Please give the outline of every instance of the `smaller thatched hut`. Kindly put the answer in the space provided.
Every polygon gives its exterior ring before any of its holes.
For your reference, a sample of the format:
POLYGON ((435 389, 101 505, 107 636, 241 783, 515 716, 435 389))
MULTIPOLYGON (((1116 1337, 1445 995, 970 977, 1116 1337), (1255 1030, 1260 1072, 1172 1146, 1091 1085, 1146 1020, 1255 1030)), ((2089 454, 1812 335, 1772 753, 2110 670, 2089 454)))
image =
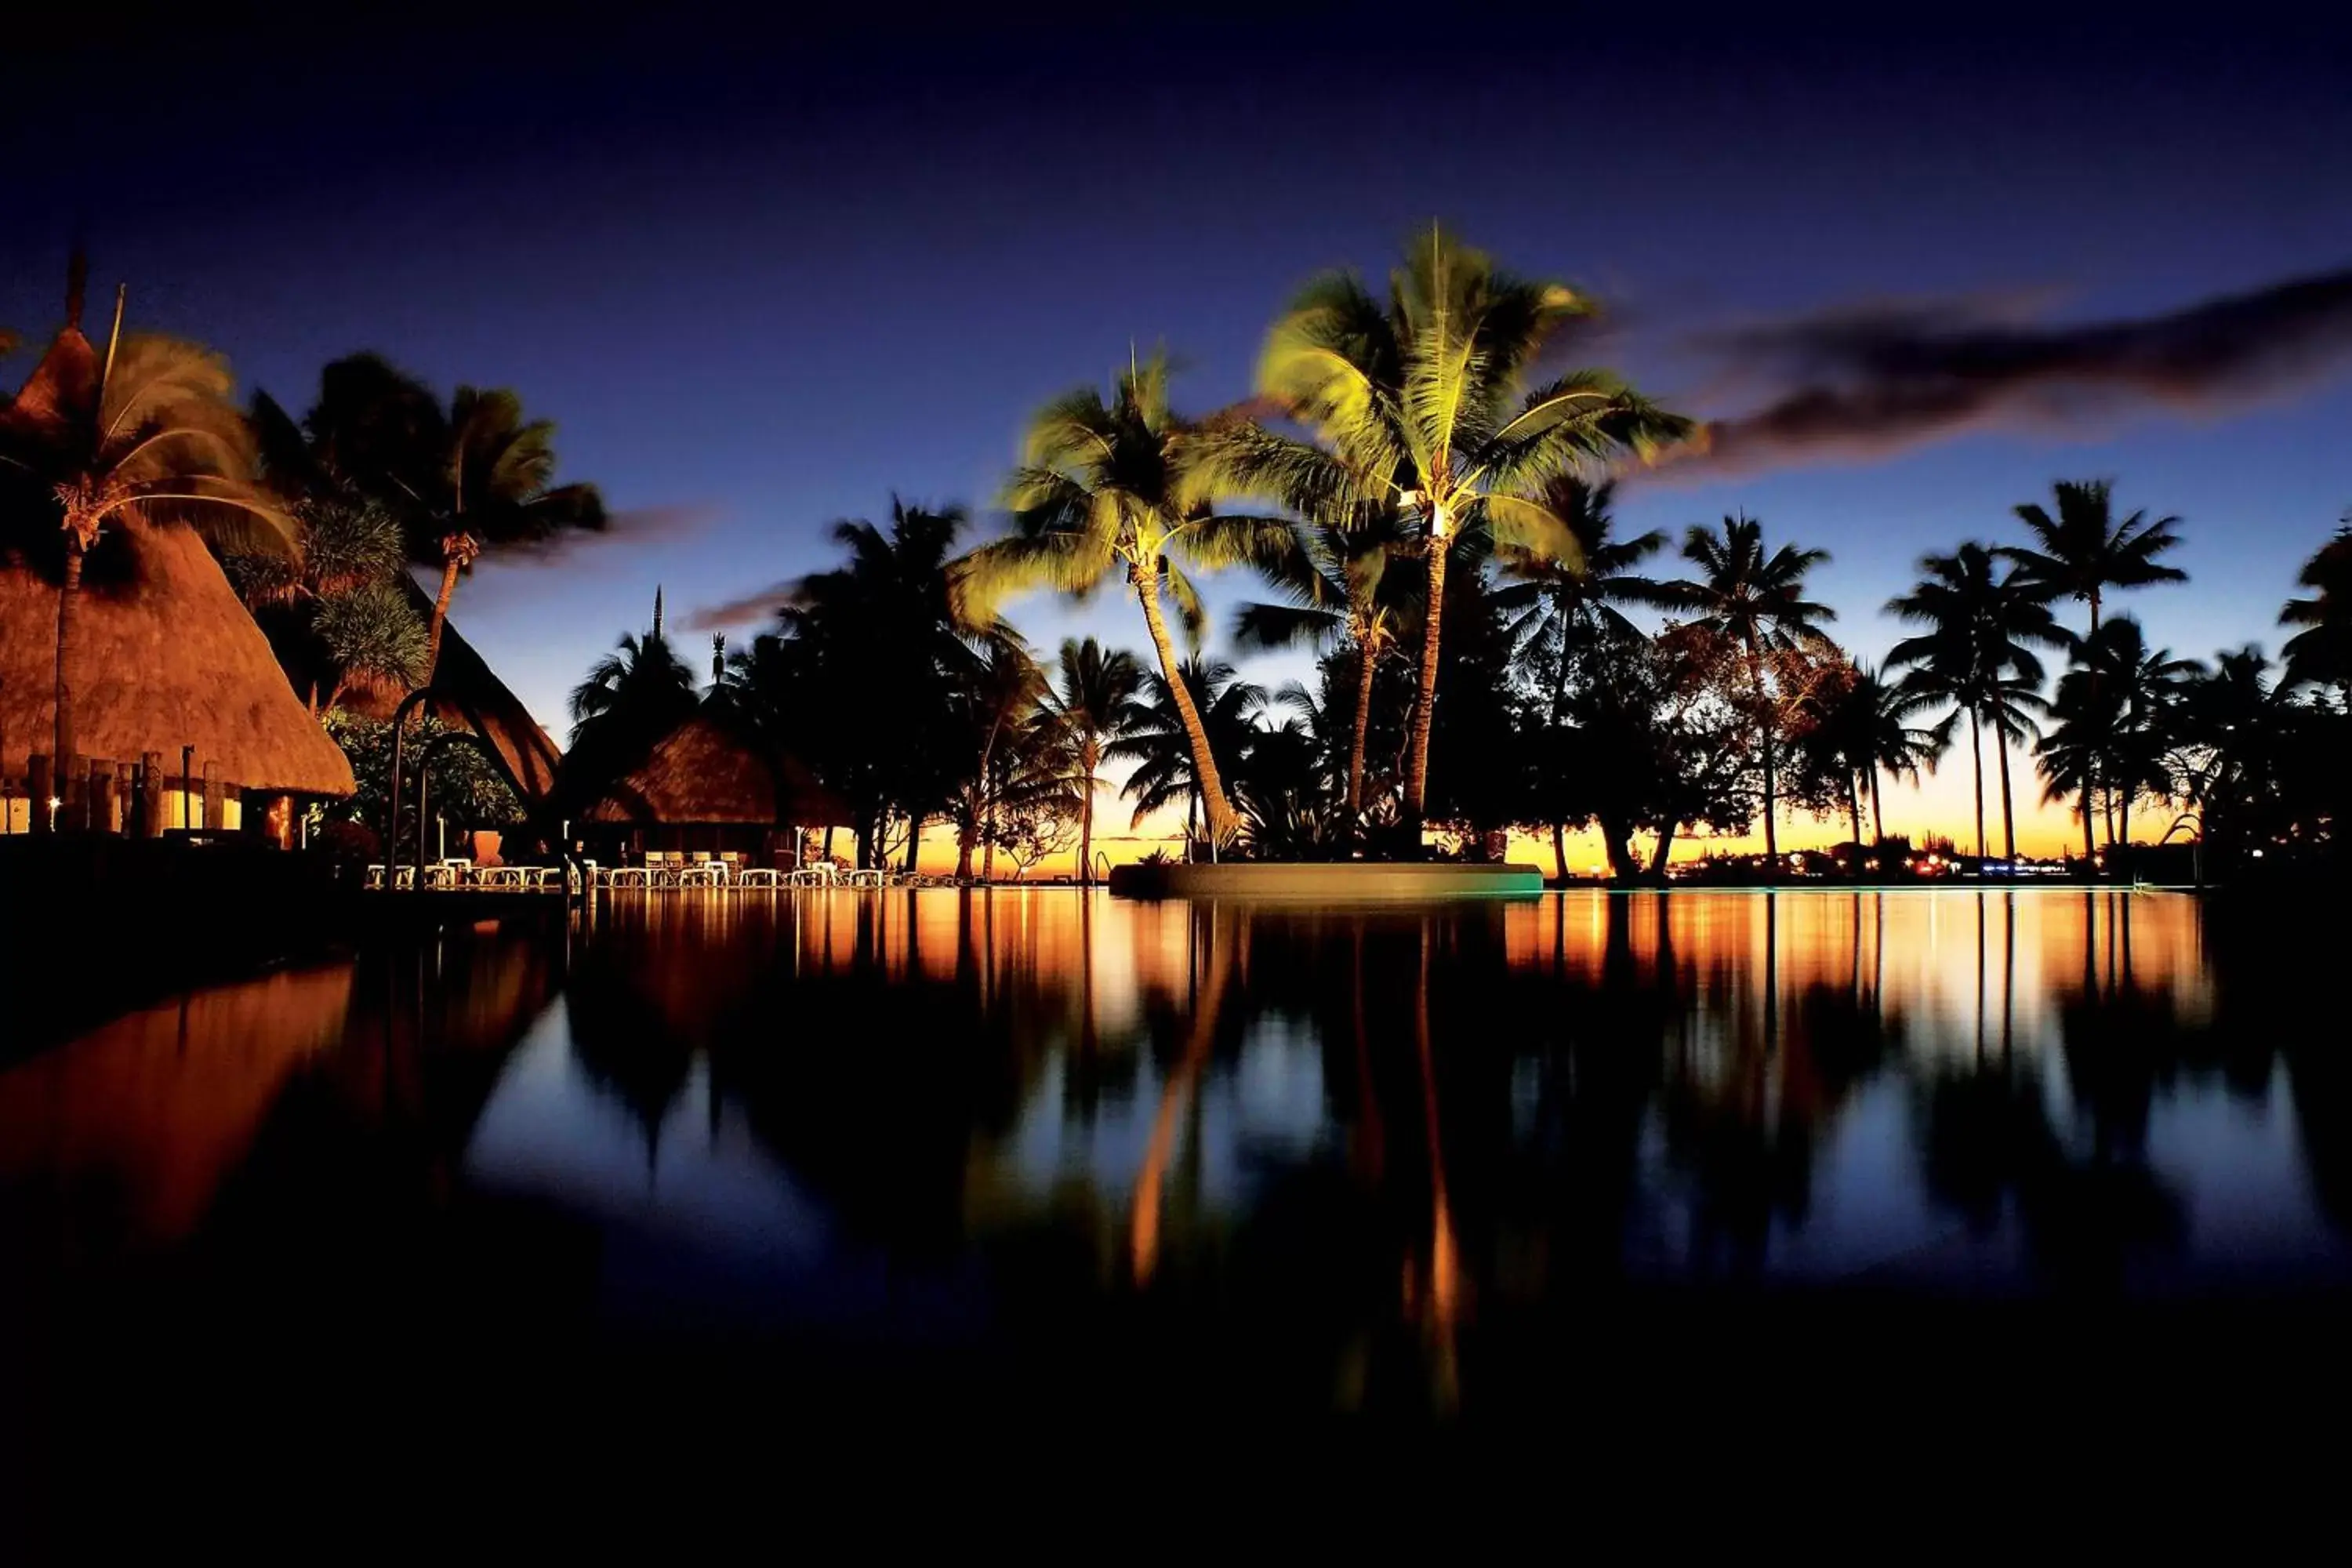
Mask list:
POLYGON ((600 846, 611 859, 640 857, 647 851, 739 853, 751 865, 772 865, 788 851, 796 827, 842 821, 845 809, 796 759, 752 740, 706 706, 653 747, 641 763, 582 809, 574 835, 600 846))

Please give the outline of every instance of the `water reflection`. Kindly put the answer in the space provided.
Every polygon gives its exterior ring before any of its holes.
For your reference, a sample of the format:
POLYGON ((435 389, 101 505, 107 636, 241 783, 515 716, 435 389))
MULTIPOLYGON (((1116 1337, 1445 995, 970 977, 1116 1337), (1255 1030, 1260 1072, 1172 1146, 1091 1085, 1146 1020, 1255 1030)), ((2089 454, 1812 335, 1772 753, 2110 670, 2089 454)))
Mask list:
POLYGON ((608 900, 549 936, 488 932, 194 996, 0 1074, 0 1208, 14 1253, 64 1271, 114 1250, 275 1243, 331 1200, 354 1253, 452 1212, 496 1211, 514 1258, 586 1257, 562 1287, 590 1321, 657 1332, 721 1322, 885 1345, 1099 1347, 1107 1335, 1194 1342, 1305 1402, 1450 1410, 1509 1382, 1507 1352, 1603 1310, 1759 1289, 2113 1299, 2346 1284, 2347 1070, 2279 993, 2280 942, 2325 945, 2306 929, 2165 894, 2019 891, 1603 894, 1339 911, 1238 903, 1134 905, 1057 891, 608 900))

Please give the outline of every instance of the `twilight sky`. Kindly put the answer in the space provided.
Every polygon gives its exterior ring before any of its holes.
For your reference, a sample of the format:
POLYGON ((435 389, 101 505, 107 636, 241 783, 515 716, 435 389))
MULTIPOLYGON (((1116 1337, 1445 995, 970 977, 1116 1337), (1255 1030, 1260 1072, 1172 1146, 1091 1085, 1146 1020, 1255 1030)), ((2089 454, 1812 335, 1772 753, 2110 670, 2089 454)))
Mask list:
MULTIPOLYGON (((1634 37, 1622 14, 1448 32, 1444 55, 1422 59, 1363 8, 1319 6, 1276 26, 1210 6, 1180 26, 1032 20, 753 31, 670 6, 628 31, 507 31, 454 8, 362 6, 339 22, 272 23, 255 6, 159 26, 117 16, 106 36, 37 38, 5 68, 0 155, 12 192, 0 241, 0 321, 36 336, 55 325, 68 242, 88 236, 94 284, 131 283, 131 323, 205 339, 286 404, 307 406, 325 359, 373 347, 436 384, 509 384, 560 426, 566 477, 596 480, 633 525, 550 564, 485 568, 461 588, 454 618, 560 737, 564 690, 665 586, 673 621, 824 564, 831 520, 886 513, 890 494, 986 508, 1034 405, 1161 341, 1188 366, 1178 390, 1197 409, 1243 396, 1264 328, 1299 281, 1332 264, 1382 273, 1406 232, 1438 216, 1512 267, 1591 289, 1611 312, 1586 352, 1686 410, 1730 421, 1715 458, 1628 483, 1619 510, 1629 531, 1748 512, 1835 558, 1817 582, 1849 647, 1873 659, 1899 634, 1878 609, 1925 550, 2010 534, 2009 509, 2062 477, 2114 477, 2121 504, 2181 514, 2192 584, 2129 596, 2155 639, 2197 658, 2253 639, 2275 648, 2277 605, 2352 497, 2352 53, 2344 27, 2256 35, 2140 23, 1786 24, 1759 35, 1690 18, 1634 37)), ((1013 613, 1040 645, 1076 629, 1140 645, 1131 605, 1066 609, 1033 599, 1013 613)), ((1889 800, 1890 829, 1960 831, 1967 770, 1948 765, 1924 799, 1889 800)), ((2024 847, 2054 848, 2063 822, 2039 817, 2024 847)), ((1261 659, 1249 671, 1271 682, 1302 662, 1261 659)))

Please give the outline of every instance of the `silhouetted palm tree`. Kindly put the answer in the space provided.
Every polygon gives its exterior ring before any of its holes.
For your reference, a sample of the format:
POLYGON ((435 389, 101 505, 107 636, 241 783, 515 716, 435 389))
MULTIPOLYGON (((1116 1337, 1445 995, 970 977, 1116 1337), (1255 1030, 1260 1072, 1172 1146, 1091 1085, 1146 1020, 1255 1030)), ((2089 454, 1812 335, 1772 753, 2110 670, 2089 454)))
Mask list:
POLYGON ((2290 600, 2281 613, 2280 624, 2302 627, 2281 650, 2288 667, 2288 682, 2335 685, 2352 697, 2352 513, 2347 513, 2346 525, 2304 564, 2297 579, 2299 585, 2315 590, 2313 597, 2290 600))
POLYGON ((1857 668, 1851 680, 1822 704, 1815 732, 1851 778, 1862 781, 1850 805, 1857 840, 1862 838, 1859 794, 1867 791, 1874 840, 1885 840, 1880 774, 1917 779, 1923 770, 1931 771, 1949 739, 1935 729, 1914 727, 1906 721, 1919 706, 1918 699, 1870 669, 1857 668))
POLYGON ((1042 710, 1062 757, 1061 770, 1079 802, 1079 881, 1086 886, 1093 881, 1091 838, 1094 795, 1101 783, 1098 771, 1110 748, 1136 729, 1135 700, 1144 674, 1132 656, 1123 651, 1105 651, 1093 637, 1065 640, 1060 649, 1057 676, 1042 697, 1042 710))
POLYGON ((251 434, 229 396, 233 381, 224 358, 193 342, 158 335, 121 336, 119 313, 103 361, 79 330, 84 275, 79 257, 68 287, 68 321, 16 399, 0 410, 0 462, 23 497, 0 509, 30 535, 22 541, 31 559, 56 562, 59 586, 55 675, 54 752, 60 769, 73 757, 77 744, 73 689, 80 593, 86 560, 110 527, 191 527, 218 547, 299 557, 299 530, 278 500, 256 482, 251 434))
POLYGON ((394 505, 402 513, 411 560, 442 574, 428 625, 427 680, 435 667, 457 581, 484 554, 540 545, 567 531, 601 531, 608 521, 601 497, 593 484, 556 484, 553 422, 524 419, 520 399, 512 391, 458 386, 445 411, 422 384, 372 353, 335 362, 322 374, 321 398, 304 421, 311 440, 336 472, 394 505))
POLYGON ((1907 624, 1928 628, 1889 650, 1888 667, 1910 666, 1902 688, 1922 704, 1948 703, 1969 717, 1974 765, 1979 856, 1986 854, 1979 729, 1990 721, 1998 738, 2005 855, 2013 861, 2016 852, 2009 742, 2034 735, 2033 714, 2042 707, 2040 691, 2045 672, 2032 647, 2063 645, 2067 639, 2021 566, 1999 571, 2000 557, 1990 547, 1970 541, 1950 556, 1928 555, 1919 563, 1924 577, 1909 593, 1889 601, 1887 609, 1907 624))
POLYGON ((1000 757, 1021 745, 1046 689, 1045 675, 1018 637, 1008 632, 984 638, 958 672, 956 705, 966 732, 977 749, 976 761, 963 783, 957 800, 958 880, 971 880, 972 849, 990 840, 1003 786, 1013 774, 999 765, 1000 757))
POLYGON ((1760 736, 1764 775, 1764 817, 1769 867, 1778 874, 1775 723, 1764 670, 1765 653, 1822 644, 1828 640, 1820 624, 1835 618, 1833 609, 1803 597, 1807 573, 1829 561, 1827 552, 1785 545, 1767 555, 1759 521, 1744 516, 1726 517, 1717 531, 1695 524, 1686 534, 1682 554, 1700 570, 1698 576, 1661 585, 1661 601, 1691 616, 1694 621, 1743 650, 1760 736))
POLYGON ((1357 686, 1346 773, 1346 808, 1351 820, 1360 819, 1365 761, 1374 678, 1381 659, 1392 649, 1410 609, 1410 582, 1388 570, 1391 560, 1406 549, 1410 537, 1396 508, 1387 505, 1347 522, 1303 523, 1294 531, 1290 545, 1258 563, 1263 575, 1291 600, 1288 604, 1245 603, 1235 619, 1234 638, 1244 647, 1273 649, 1305 645, 1323 647, 1343 637, 1355 649, 1357 686))
MULTIPOLYGON (((1163 676, 1172 676, 1178 662, 1160 605, 1164 594, 1190 632, 1197 635, 1206 616, 1185 568, 1206 571, 1267 559, 1287 547, 1291 525, 1277 519, 1217 514, 1213 504, 1221 489, 1215 471, 1196 462, 1195 427, 1169 406, 1166 357, 1156 354, 1118 376, 1109 402, 1089 386, 1051 402, 1030 422, 1024 460, 1006 488, 1013 531, 967 554, 951 570, 951 590, 960 616, 967 625, 992 620, 1003 597, 1045 586, 1083 600, 1118 572, 1139 600, 1163 676)), ((1171 687, 1187 733, 1212 834, 1222 839, 1232 836, 1238 824, 1189 693, 1179 681, 1171 687)))
MULTIPOLYGON (((1140 699, 1132 709, 1130 731, 1105 752, 1108 760, 1136 763, 1121 791, 1124 797, 1136 801, 1131 825, 1139 825, 1151 813, 1181 798, 1187 802, 1187 838, 1195 836, 1196 816, 1204 797, 1181 710, 1167 681, 1156 673, 1146 672, 1140 699)), ((1233 666, 1224 660, 1195 654, 1178 667, 1192 710, 1198 715, 1221 774, 1237 773, 1268 699, 1263 687, 1239 680, 1233 666)))
POLYGON ((1404 822, 1417 839, 1423 815, 1448 561, 1456 536, 1475 531, 1533 554, 1574 561, 1575 536, 1542 497, 1546 482, 1580 468, 1601 466, 1630 450, 1644 456, 1689 434, 1690 423, 1658 410, 1610 372, 1580 369, 1531 385, 1534 364, 1562 326, 1590 312, 1590 302, 1559 284, 1523 280, 1498 270, 1488 258, 1434 227, 1412 242, 1383 303, 1354 274, 1334 273, 1310 282, 1271 331, 1260 362, 1258 390, 1316 435, 1311 444, 1258 427, 1227 429, 1216 444, 1217 465, 1242 490, 1272 494, 1311 517, 1393 504, 1418 535, 1427 567, 1420 673, 1405 764, 1404 822))

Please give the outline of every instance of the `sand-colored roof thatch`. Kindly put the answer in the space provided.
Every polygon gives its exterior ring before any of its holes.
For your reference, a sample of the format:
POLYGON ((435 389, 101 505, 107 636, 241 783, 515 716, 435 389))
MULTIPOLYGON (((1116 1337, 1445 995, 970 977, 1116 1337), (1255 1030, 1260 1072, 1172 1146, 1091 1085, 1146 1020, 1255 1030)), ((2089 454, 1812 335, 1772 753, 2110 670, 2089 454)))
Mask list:
POLYGON ((754 825, 839 823, 847 819, 846 810, 796 760, 751 742, 706 708, 655 745, 644 762, 581 813, 583 820, 606 823, 754 825))
MULTIPOLYGON (((348 760, 298 699, 265 637, 202 541, 191 531, 126 521, 108 531, 109 571, 85 577, 74 670, 77 747, 86 756, 128 762, 153 750, 177 770, 183 746, 194 746, 195 768, 212 764, 222 780, 245 787, 345 796, 355 787, 348 760)), ((21 562, 0 557, 0 773, 21 778, 32 752, 49 752, 54 730, 58 585, 21 562)))

